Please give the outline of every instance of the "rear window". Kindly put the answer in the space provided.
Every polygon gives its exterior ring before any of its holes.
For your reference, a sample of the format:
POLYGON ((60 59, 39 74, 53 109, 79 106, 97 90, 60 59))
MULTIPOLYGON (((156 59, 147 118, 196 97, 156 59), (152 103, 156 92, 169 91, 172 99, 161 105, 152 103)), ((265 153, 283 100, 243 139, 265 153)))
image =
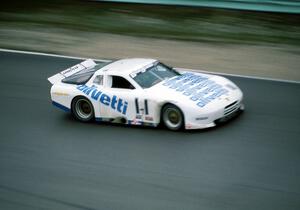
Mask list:
POLYGON ((84 69, 70 76, 63 79, 62 82, 70 84, 84 84, 89 81, 89 79, 93 76, 96 71, 111 63, 112 62, 108 62, 104 63, 100 63, 95 66, 92 68, 84 69))

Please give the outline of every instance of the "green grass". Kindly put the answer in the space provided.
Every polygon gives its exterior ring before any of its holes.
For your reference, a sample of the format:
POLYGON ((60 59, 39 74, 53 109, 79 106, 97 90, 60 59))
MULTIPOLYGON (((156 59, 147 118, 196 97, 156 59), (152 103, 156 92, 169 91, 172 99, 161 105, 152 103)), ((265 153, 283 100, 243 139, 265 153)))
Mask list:
POLYGON ((40 28, 44 30, 51 29, 61 29, 72 32, 88 31, 142 37, 191 41, 228 43, 263 44, 282 44, 299 45, 300 41, 300 16, 292 14, 272 13, 255 12, 191 7, 166 6, 134 4, 125 4, 109 3, 86 1, 56 0, 52 1, 48 0, 40 1, 20 1, 12 0, 0 7, 0 27, 25 29, 40 28))

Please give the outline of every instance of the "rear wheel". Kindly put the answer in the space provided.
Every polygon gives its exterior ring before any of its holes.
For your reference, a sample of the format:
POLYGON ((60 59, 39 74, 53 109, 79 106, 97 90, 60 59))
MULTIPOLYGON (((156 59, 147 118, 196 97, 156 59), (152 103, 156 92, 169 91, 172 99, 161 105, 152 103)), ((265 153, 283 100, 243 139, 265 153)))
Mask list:
POLYGON ((85 122, 91 121, 94 117, 94 111, 92 103, 86 98, 81 96, 77 97, 72 101, 72 113, 75 118, 80 121, 85 122))
POLYGON ((174 105, 170 104, 168 104, 164 106, 162 112, 162 119, 164 124, 168 129, 173 130, 180 130, 183 126, 184 122, 184 118, 182 113, 180 109, 174 105))

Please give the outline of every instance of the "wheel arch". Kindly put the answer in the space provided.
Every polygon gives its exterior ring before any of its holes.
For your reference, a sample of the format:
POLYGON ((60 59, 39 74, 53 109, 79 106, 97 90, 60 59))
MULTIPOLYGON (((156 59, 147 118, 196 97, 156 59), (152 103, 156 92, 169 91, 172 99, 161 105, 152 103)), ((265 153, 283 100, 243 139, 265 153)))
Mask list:
POLYGON ((183 111, 181 107, 172 102, 168 101, 167 101, 163 103, 162 103, 160 107, 159 114, 159 123, 160 125, 163 121, 162 118, 163 114, 163 110, 165 106, 170 105, 172 105, 178 108, 180 111, 183 117, 183 125, 185 125, 185 121, 186 121, 184 112, 183 111))
POLYGON ((90 102, 91 106, 92 105, 93 112, 93 116, 94 120, 96 118, 95 109, 93 102, 87 97, 84 95, 74 95, 72 99, 70 101, 70 110, 73 115, 74 113, 72 112, 74 112, 73 108, 73 104, 75 100, 79 98, 83 98, 90 102))

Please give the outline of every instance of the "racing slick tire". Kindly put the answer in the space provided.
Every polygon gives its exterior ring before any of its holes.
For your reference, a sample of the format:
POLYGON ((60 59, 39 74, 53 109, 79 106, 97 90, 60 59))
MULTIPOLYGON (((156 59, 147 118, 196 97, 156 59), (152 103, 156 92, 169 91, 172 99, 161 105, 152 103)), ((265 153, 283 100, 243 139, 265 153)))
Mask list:
POLYGON ((74 98, 71 105, 72 114, 75 118, 76 119, 82 122, 87 122, 91 121, 94 117, 94 111, 92 103, 85 97, 81 96, 77 96, 79 97, 74 98))
POLYGON ((184 124, 184 117, 181 110, 176 106, 171 104, 168 104, 164 106, 162 110, 162 120, 164 124, 168 129, 176 131, 182 129, 182 128, 184 124))

